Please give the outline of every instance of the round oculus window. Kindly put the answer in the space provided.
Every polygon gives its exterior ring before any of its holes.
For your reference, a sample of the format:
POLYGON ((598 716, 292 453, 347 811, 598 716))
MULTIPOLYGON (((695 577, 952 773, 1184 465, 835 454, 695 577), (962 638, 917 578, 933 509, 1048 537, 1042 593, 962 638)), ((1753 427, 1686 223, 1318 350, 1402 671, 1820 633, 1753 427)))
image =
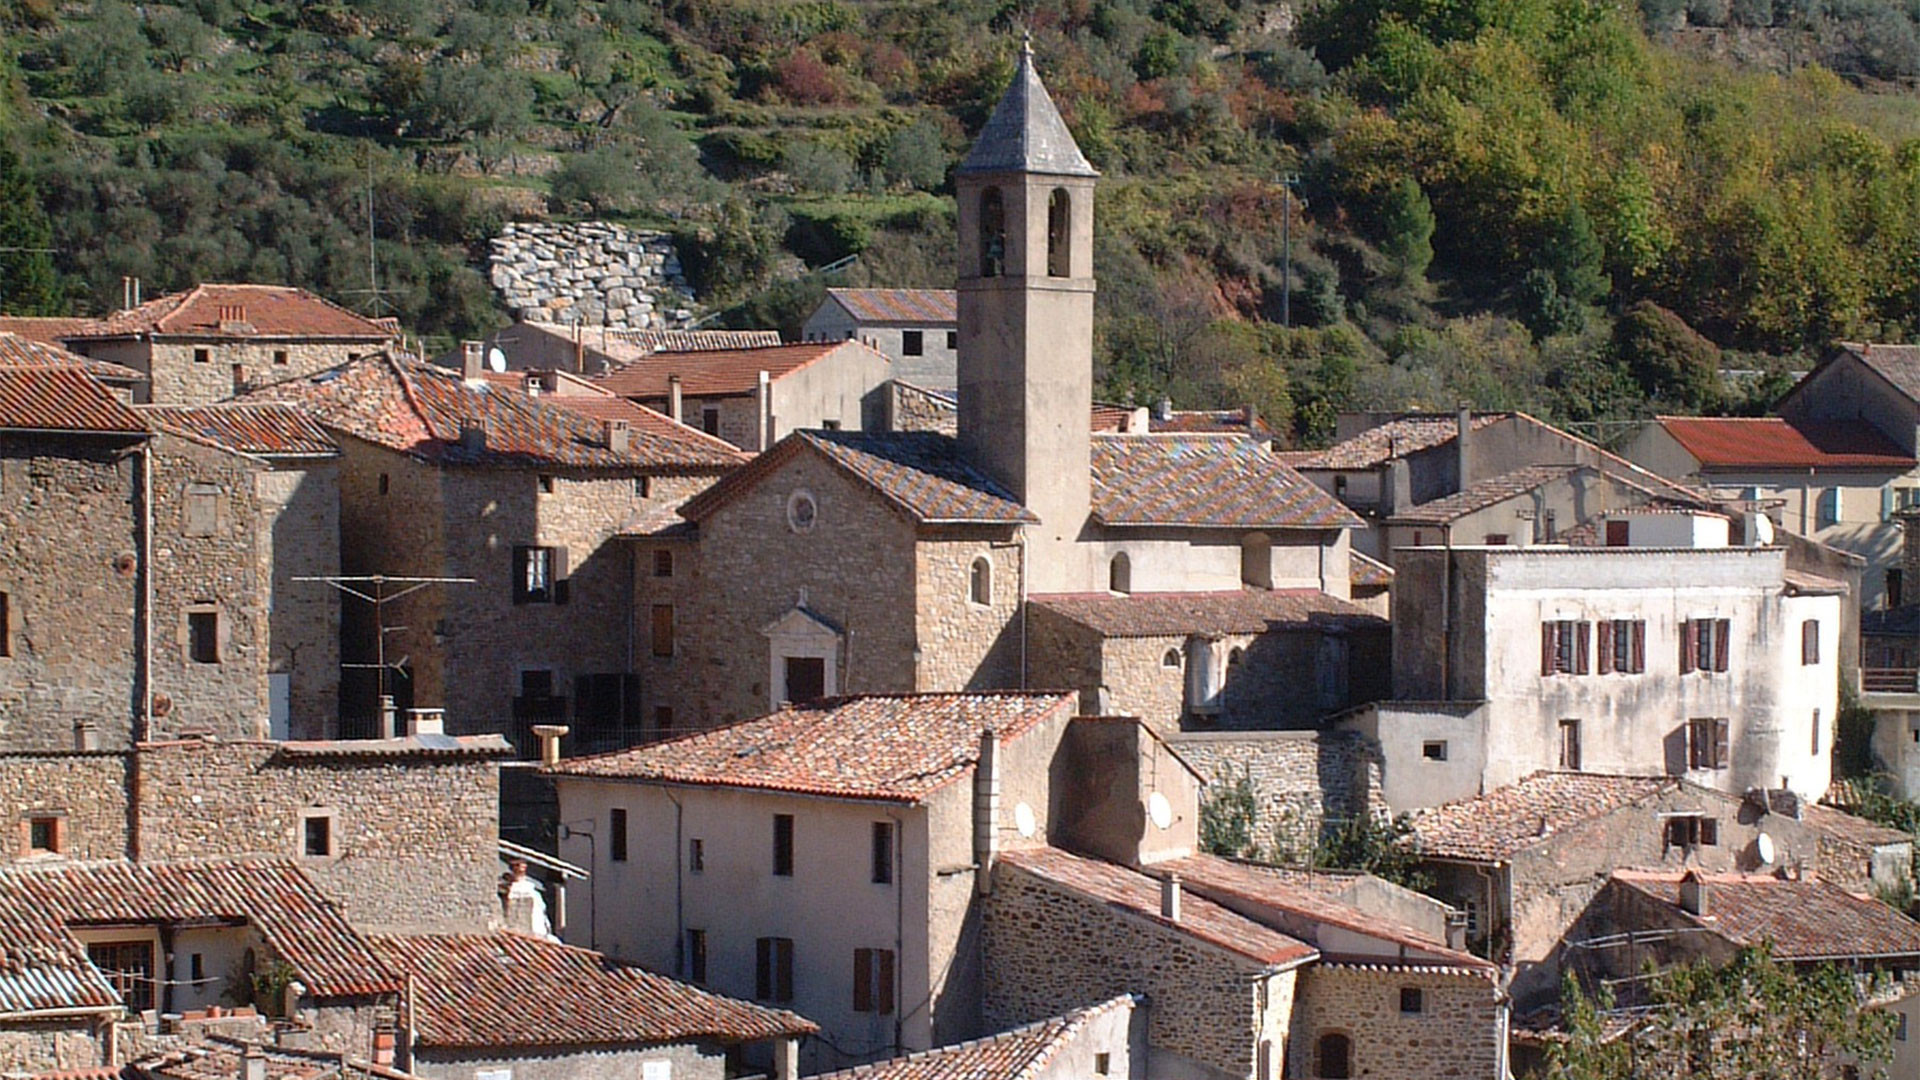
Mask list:
POLYGON ((789 497, 786 508, 788 524, 793 531, 798 533, 810 531, 816 524, 818 513, 817 503, 811 493, 803 489, 796 491, 789 497))

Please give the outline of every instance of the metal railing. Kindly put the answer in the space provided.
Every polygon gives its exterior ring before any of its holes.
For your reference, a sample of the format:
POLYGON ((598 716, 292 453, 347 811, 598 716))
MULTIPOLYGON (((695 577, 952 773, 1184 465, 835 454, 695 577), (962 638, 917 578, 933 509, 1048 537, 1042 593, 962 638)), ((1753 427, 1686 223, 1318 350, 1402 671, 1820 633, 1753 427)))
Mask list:
POLYGON ((1863 691, 1869 693, 1920 693, 1920 669, 1906 668, 1862 668, 1861 673, 1861 686, 1863 691))

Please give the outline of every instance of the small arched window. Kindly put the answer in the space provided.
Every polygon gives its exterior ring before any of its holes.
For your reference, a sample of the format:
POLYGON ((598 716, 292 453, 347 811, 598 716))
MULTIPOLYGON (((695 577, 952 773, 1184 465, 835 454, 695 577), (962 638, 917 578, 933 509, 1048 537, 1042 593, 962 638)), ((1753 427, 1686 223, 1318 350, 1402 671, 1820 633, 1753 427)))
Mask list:
POLYGON ((1163 654, 1162 661, 1163 668, 1174 669, 1178 669, 1181 665, 1181 655, 1179 649, 1169 649, 1163 654))
POLYGON ((1348 1080, 1351 1076, 1351 1041, 1347 1035, 1339 1033, 1328 1033, 1320 1036, 1317 1047, 1318 1066, 1316 1076, 1329 1080, 1348 1080))
POLYGON ((972 603, 985 606, 992 604, 992 565, 988 558, 981 556, 973 561, 970 572, 969 597, 972 603))
POLYGON ((998 187, 988 187, 981 194, 979 210, 980 277, 996 277, 1004 274, 1006 238, 1005 216, 1002 195, 998 187))
POLYGON ((1228 652, 1227 663, 1230 669, 1237 667, 1242 663, 1244 656, 1244 649, 1240 647, 1234 647, 1228 652))
POLYGON ((1116 593, 1126 594, 1131 592, 1131 576, 1130 561, 1127 555, 1123 552, 1114 555, 1110 562, 1109 575, 1109 590, 1116 593))
POLYGON ((1048 208, 1048 230, 1047 234, 1048 250, 1047 272, 1050 277, 1071 277, 1071 195, 1065 188, 1056 188, 1050 194, 1048 208))
POLYGON ((1265 533, 1249 533, 1242 540, 1242 564, 1241 571, 1243 584, 1257 588, 1270 589, 1272 585, 1272 571, 1271 540, 1265 533))

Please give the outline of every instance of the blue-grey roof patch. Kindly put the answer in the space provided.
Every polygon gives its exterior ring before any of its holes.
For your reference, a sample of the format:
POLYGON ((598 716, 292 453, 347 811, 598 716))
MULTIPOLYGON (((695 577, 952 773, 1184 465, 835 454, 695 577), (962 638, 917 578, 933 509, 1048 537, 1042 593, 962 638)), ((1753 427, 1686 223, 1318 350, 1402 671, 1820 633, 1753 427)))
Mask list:
POLYGON ((1035 70, 1030 43, 1023 47, 1014 77, 958 171, 962 173, 1026 172, 1043 174, 1093 177, 1099 175, 1080 151, 1035 70))

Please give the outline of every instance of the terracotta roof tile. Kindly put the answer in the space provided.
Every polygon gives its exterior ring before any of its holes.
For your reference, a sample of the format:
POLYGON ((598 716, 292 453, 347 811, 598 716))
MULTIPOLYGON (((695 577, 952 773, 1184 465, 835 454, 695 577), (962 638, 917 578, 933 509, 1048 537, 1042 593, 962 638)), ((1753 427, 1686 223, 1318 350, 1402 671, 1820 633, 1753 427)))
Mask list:
POLYGON ((1238 589, 1226 591, 1128 594, 1094 593, 1032 594, 1030 602, 1108 637, 1156 637, 1195 634, 1257 634, 1283 626, 1332 625, 1354 628, 1387 628, 1387 621, 1349 602, 1313 589, 1238 589))
POLYGON ((1093 515, 1107 526, 1169 526, 1329 529, 1361 526, 1361 519, 1287 465, 1275 458, 1262 442, 1239 436, 1207 435, 1098 435, 1092 438, 1093 515))
POLYGON ((1591 773, 1539 771, 1515 783, 1484 794, 1416 812, 1411 822, 1417 852, 1423 855, 1491 862, 1503 861, 1566 828, 1596 818, 1680 785, 1680 779, 1654 776, 1622 776, 1591 773))
POLYGON ((293 405, 271 402, 228 402, 197 406, 139 406, 135 408, 158 429, 234 452, 263 456, 335 456, 339 449, 330 436, 306 411, 293 405))
POLYGON ((652 353, 593 380, 595 384, 620 396, 640 400, 665 399, 669 394, 669 376, 679 375, 684 395, 698 397, 751 395, 757 390, 759 372, 765 371, 775 380, 838 354, 864 353, 884 364, 891 361, 859 341, 845 340, 837 342, 813 342, 744 349, 721 349, 652 353))
POLYGON ((1208 943, 1264 965, 1291 965, 1313 959, 1319 954, 1311 945, 1239 914, 1201 896, 1190 894, 1183 897, 1178 922, 1161 916, 1161 885, 1158 879, 1117 864, 1072 854, 1053 847, 1008 850, 997 857, 1001 863, 1035 878, 1208 943))
POLYGON ((873 489, 918 522, 1012 524, 1036 520, 1012 495, 965 458, 955 438, 932 432, 867 433, 800 430, 688 502, 682 511, 690 520, 700 520, 802 452, 814 451, 873 489))
POLYGON ((1350 585, 1365 587, 1388 587, 1393 583, 1395 572, 1391 567, 1355 549, 1349 553, 1350 563, 1350 585))
POLYGON ((324 426, 434 464, 522 468, 588 468, 640 473, 677 472, 716 473, 739 464, 739 454, 707 437, 684 437, 681 428, 632 430, 629 449, 622 454, 608 448, 605 425, 578 412, 552 404, 553 399, 498 388, 487 382, 467 383, 460 374, 432 364, 382 353, 362 358, 306 378, 294 379, 252 391, 237 400, 301 403, 324 426), (486 434, 483 447, 473 448, 461 443, 462 428, 477 424, 486 434))
POLYGON ((814 1076, 807 1080, 1031 1080, 1040 1075, 1057 1053, 1084 1030, 1089 1022, 1116 1009, 1135 1007, 1137 999, 1128 995, 994 1035, 814 1076))
POLYGON ((111 383, 129 383, 145 381, 147 376, 139 370, 116 363, 90 358, 71 352, 58 344, 35 339, 31 336, 0 331, 0 366, 17 367, 79 367, 97 379, 111 383))
POLYGON ((1870 847, 1914 843, 1914 837, 1905 831, 1883 825, 1847 812, 1843 809, 1816 803, 1804 803, 1801 808, 1802 820, 1811 827, 1846 842, 1870 847))
POLYGON ((1794 425, 1779 417, 1721 418, 1661 416, 1655 421, 1705 468, 1869 468, 1906 470, 1915 467, 1916 461, 1866 422, 1804 422, 1794 425))
POLYGON ((0 429, 145 435, 148 428, 130 406, 79 367, 11 367, 0 365, 0 429))
POLYGON ((845 798, 915 803, 965 774, 977 761, 982 730, 991 729, 1004 741, 1021 735, 1048 718, 1071 714, 1077 698, 1074 694, 1009 692, 855 696, 791 706, 761 717, 638 748, 566 760, 550 771, 559 775, 771 790, 845 798))
MULTIPOLYGON (((581 388, 592 388, 592 392, 579 392, 528 394, 549 405, 569 410, 594 421, 625 420, 633 432, 644 432, 660 438, 697 444, 738 464, 745 464, 752 456, 723 440, 680 422, 675 422, 665 414, 593 386, 588 380, 560 373, 559 377, 581 388)), ((487 372, 484 377, 488 383, 512 391, 527 393, 527 379, 541 373, 527 371, 500 373, 487 372)))
POLYGON ((664 1043, 696 1039, 741 1043, 816 1032, 818 1026, 795 1014, 719 995, 582 948, 508 931, 490 933, 369 937, 373 950, 392 971, 413 977, 414 1024, 418 1044, 436 1048, 595 1046, 664 1043))
MULTIPOLYGON (((233 1080, 244 1075, 241 1064, 249 1048, 247 1043, 219 1036, 209 1036, 205 1041, 148 1055, 126 1066, 123 1075, 138 1080, 233 1080)), ((266 1080, 334 1080, 357 1075, 389 1080, 406 1080, 410 1074, 331 1052, 290 1048, 268 1044, 252 1044, 252 1049, 264 1058, 266 1080)))
MULTIPOLYGON (((1401 457, 1447 444, 1457 435, 1457 417, 1453 414, 1409 414, 1369 429, 1295 463, 1297 468, 1305 470, 1353 470, 1370 469, 1401 457)), ((1511 417, 1512 413, 1474 413, 1471 420, 1472 429, 1477 430, 1511 417)))
POLYGON ((1804 962, 1831 959, 1920 955, 1920 923, 1879 900, 1856 896, 1828 882, 1811 877, 1796 881, 1769 876, 1734 874, 1698 874, 1707 887, 1707 919, 1691 915, 1680 908, 1681 880, 1686 872, 1651 872, 1620 870, 1611 875, 1615 884, 1672 906, 1676 915, 1699 926, 1702 930, 1740 946, 1757 946, 1770 941, 1775 959, 1804 962))
POLYGON ((395 990, 398 984, 331 903, 291 861, 220 860, 181 862, 111 862, 18 866, 0 872, 0 1014, 37 1010, 116 1005, 121 999, 87 959, 86 949, 67 930, 72 925, 93 923, 140 924, 210 918, 245 919, 319 996, 349 996, 395 990))
POLYGON ((0 316, 0 333, 9 333, 47 344, 60 345, 64 339, 93 328, 99 324, 99 320, 87 317, 56 317, 0 316))
POLYGON ((233 338, 338 339, 373 343, 389 341, 396 335, 392 326, 384 321, 366 318, 303 289, 284 286, 248 284, 202 284, 186 291, 163 296, 99 321, 92 327, 66 336, 78 340, 150 335, 196 338, 233 338))
POLYGON ((1263 439, 1272 439, 1273 431, 1263 418, 1256 417, 1250 429, 1243 408, 1208 410, 1175 410, 1167 417, 1151 416, 1149 422, 1149 430, 1156 433, 1221 434, 1251 435, 1263 439))
MULTIPOLYGON (((599 353, 616 362, 625 363, 662 351, 685 352, 689 351, 753 349, 783 344, 778 330, 704 330, 579 327, 579 341, 586 351, 599 353)), ((503 334, 510 334, 522 327, 572 341, 577 330, 573 324, 538 322, 523 322, 507 329, 503 334)))
POLYGON ((1090 420, 1092 433, 1126 433, 1131 426, 1135 411, 1133 407, 1104 403, 1096 401, 1092 407, 1090 420))
POLYGON ((828 288, 827 296, 839 303, 857 320, 864 322, 895 323, 952 323, 957 321, 957 292, 951 289, 828 288))
POLYGON ((1573 464, 1537 464, 1473 483, 1464 490, 1414 506, 1395 514, 1388 519, 1388 524, 1446 524, 1571 476, 1587 467, 1573 464))

